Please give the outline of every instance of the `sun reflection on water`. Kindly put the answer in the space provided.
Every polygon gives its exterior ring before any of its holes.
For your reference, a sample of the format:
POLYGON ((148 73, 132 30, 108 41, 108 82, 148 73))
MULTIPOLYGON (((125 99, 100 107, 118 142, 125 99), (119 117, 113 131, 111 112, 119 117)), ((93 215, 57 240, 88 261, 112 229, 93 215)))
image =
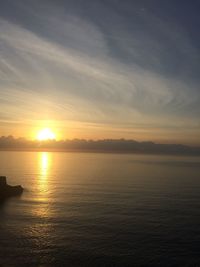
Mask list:
POLYGON ((52 158, 50 157, 52 156, 51 153, 47 152, 40 152, 39 155, 39 163, 38 161, 39 169, 38 186, 39 191, 46 192, 48 191, 49 180, 51 167, 52 158))
POLYGON ((51 193, 52 186, 50 181, 52 174, 51 175, 52 169, 52 153, 48 152, 38 152, 35 164, 36 164, 37 168, 37 172, 35 176, 34 185, 31 198, 31 205, 27 212, 30 214, 30 218, 32 218, 27 225, 26 234, 28 240, 30 236, 34 247, 38 247, 38 249, 42 248, 46 248, 46 246, 49 246, 52 234, 54 231, 53 224, 50 219, 54 216, 54 211, 52 203, 53 203, 51 193))
POLYGON ((50 192, 49 185, 49 181, 51 166, 52 159, 51 156, 52 156, 51 153, 47 152, 39 152, 38 157, 38 164, 39 170, 38 168, 37 188, 37 201, 38 203, 37 208, 34 213, 38 217, 47 217, 49 216, 50 208, 50 195, 49 197, 50 192))
POLYGON ((47 152, 41 152, 40 159, 40 180, 44 181, 45 180, 48 178, 48 173, 50 165, 50 154, 47 152))

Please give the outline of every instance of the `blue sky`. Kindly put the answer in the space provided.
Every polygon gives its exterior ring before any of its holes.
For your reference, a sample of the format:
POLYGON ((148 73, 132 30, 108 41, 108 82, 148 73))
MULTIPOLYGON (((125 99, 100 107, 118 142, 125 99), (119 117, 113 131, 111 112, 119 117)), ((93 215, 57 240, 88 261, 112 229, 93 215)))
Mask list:
POLYGON ((200 128, 199 116, 200 112, 200 37, 199 33, 200 23, 199 13, 200 7, 199 1, 188 1, 176 0, 164 1, 142 0, 138 1, 120 0, 60 0, 54 1, 34 0, 1 0, 0 19, 0 49, 1 53, 0 66, 0 135, 12 134, 18 136, 30 137, 35 130, 42 127, 52 127, 59 132, 61 138, 124 138, 165 142, 175 142, 199 144, 200 128))

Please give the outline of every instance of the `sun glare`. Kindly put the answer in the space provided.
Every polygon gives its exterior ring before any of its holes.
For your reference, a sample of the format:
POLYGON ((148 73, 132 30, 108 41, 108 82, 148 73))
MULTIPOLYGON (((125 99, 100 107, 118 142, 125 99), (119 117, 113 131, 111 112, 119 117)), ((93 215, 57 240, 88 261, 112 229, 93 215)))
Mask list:
POLYGON ((44 129, 38 132, 37 139, 40 141, 50 140, 54 140, 56 137, 54 133, 53 133, 51 129, 47 128, 44 129))

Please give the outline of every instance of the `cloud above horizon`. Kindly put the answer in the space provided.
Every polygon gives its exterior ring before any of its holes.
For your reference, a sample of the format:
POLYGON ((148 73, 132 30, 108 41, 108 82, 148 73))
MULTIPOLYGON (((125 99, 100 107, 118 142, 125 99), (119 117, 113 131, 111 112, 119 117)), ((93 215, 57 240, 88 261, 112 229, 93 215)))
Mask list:
POLYGON ((166 131, 173 136, 175 132, 184 138, 193 138, 195 143, 200 130, 199 116, 200 112, 200 91, 199 87, 200 55, 199 47, 200 40, 196 35, 200 21, 195 13, 196 2, 186 5, 185 0, 181 5, 176 1, 163 7, 158 1, 133 1, 101 0, 87 1, 30 1, 20 0, 16 2, 3 0, 2 8, 0 12, 0 48, 1 52, 0 69, 0 103, 1 107, 0 118, 0 129, 9 124, 11 129, 13 124, 26 124, 35 125, 39 121, 52 121, 57 122, 59 126, 73 123, 84 125, 86 131, 94 128, 103 129, 102 134, 108 129, 110 134, 116 130, 126 137, 127 130, 133 138, 135 130, 145 133, 148 138, 148 132, 160 131, 166 131))

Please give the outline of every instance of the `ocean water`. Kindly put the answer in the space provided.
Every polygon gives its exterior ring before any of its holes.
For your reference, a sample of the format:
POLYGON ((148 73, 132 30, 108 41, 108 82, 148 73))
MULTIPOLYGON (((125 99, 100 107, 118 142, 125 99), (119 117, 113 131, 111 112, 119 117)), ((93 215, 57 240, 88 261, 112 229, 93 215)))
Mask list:
POLYGON ((200 266, 200 158, 194 157, 159 156, 92 153, 60 153, 38 152, 0 152, 0 175, 6 175, 10 184, 22 184, 25 190, 22 196, 10 199, 0 205, 0 266, 95 266, 171 266, 200 266))

